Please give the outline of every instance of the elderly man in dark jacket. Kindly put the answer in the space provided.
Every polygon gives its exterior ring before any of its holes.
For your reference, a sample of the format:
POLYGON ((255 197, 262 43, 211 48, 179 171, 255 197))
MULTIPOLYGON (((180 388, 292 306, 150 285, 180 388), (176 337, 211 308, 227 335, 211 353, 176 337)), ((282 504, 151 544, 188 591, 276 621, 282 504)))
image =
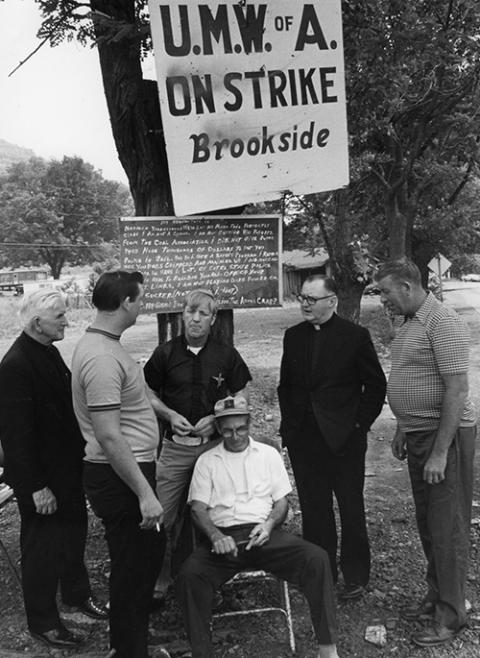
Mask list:
POLYGON ((73 410, 71 395, 70 372, 53 342, 63 340, 66 321, 66 307, 60 292, 49 289, 42 289, 31 294, 22 304, 21 314, 24 330, 12 345, 0 364, 0 434, 5 455, 5 480, 15 491, 21 518, 21 565, 24 602, 29 630, 36 639, 51 647, 74 648, 82 640, 63 625, 56 603, 56 595, 59 584, 63 602, 96 619, 107 619, 107 612, 92 598, 89 580, 84 562, 84 554, 87 532, 87 512, 82 486, 82 472, 84 444, 73 410))

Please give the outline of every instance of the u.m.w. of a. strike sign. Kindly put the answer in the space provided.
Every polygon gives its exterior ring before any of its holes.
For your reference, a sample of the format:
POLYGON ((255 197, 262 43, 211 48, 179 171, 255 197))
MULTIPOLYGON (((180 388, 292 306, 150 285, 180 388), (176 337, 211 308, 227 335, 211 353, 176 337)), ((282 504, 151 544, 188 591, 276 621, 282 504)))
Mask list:
POLYGON ((271 0, 267 2, 228 0, 150 0, 149 4, 162 117, 176 215, 186 215, 281 197, 285 191, 304 194, 336 189, 349 183, 341 14, 341 0, 271 0))

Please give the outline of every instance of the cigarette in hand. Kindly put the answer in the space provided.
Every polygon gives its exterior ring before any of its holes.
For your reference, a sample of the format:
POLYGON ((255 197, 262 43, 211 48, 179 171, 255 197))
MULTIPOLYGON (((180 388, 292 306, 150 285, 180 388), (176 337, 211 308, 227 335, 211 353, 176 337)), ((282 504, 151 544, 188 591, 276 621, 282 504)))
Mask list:
POLYGON ((161 528, 160 530, 160 523, 158 522, 156 522, 155 526, 155 530, 158 532, 160 532, 161 528))

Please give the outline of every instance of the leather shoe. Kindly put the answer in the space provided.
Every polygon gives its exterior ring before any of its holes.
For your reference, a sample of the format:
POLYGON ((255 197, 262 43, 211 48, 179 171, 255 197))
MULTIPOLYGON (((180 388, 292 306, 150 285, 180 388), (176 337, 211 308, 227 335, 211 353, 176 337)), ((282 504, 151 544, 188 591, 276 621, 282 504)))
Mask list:
POLYGON ((435 612, 435 604, 432 600, 424 599, 416 605, 403 608, 400 612, 400 616, 404 619, 410 621, 427 621, 432 620, 435 612))
POLYGON ((63 626, 61 627, 40 633, 36 632, 30 630, 31 636, 49 647, 60 648, 74 648, 79 646, 84 640, 80 636, 76 635, 63 626))
POLYGON ((416 645, 423 647, 431 647, 445 644, 453 640, 461 629, 454 630, 435 622, 430 626, 429 626, 424 629, 413 634, 411 639, 416 645))
POLYGON ((339 593, 338 597, 340 601, 347 601, 356 600, 362 597, 365 592, 365 588, 363 586, 356 584, 346 584, 343 590, 339 593))
POLYGON ((107 620, 109 616, 108 611, 106 607, 92 597, 89 597, 86 601, 81 604, 76 606, 77 610, 91 618, 98 620, 107 620))

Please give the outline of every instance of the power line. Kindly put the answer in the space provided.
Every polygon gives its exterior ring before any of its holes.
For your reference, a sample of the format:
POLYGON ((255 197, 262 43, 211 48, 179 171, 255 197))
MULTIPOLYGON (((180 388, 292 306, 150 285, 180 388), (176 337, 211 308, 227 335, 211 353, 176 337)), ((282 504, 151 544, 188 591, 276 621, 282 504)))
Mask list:
POLYGON ((77 216, 82 217, 86 219, 96 219, 101 220, 105 219, 112 220, 120 220, 122 216, 118 215, 113 216, 103 215, 97 215, 85 213, 77 212, 66 212, 58 211, 54 209, 53 211, 59 216, 77 216))

